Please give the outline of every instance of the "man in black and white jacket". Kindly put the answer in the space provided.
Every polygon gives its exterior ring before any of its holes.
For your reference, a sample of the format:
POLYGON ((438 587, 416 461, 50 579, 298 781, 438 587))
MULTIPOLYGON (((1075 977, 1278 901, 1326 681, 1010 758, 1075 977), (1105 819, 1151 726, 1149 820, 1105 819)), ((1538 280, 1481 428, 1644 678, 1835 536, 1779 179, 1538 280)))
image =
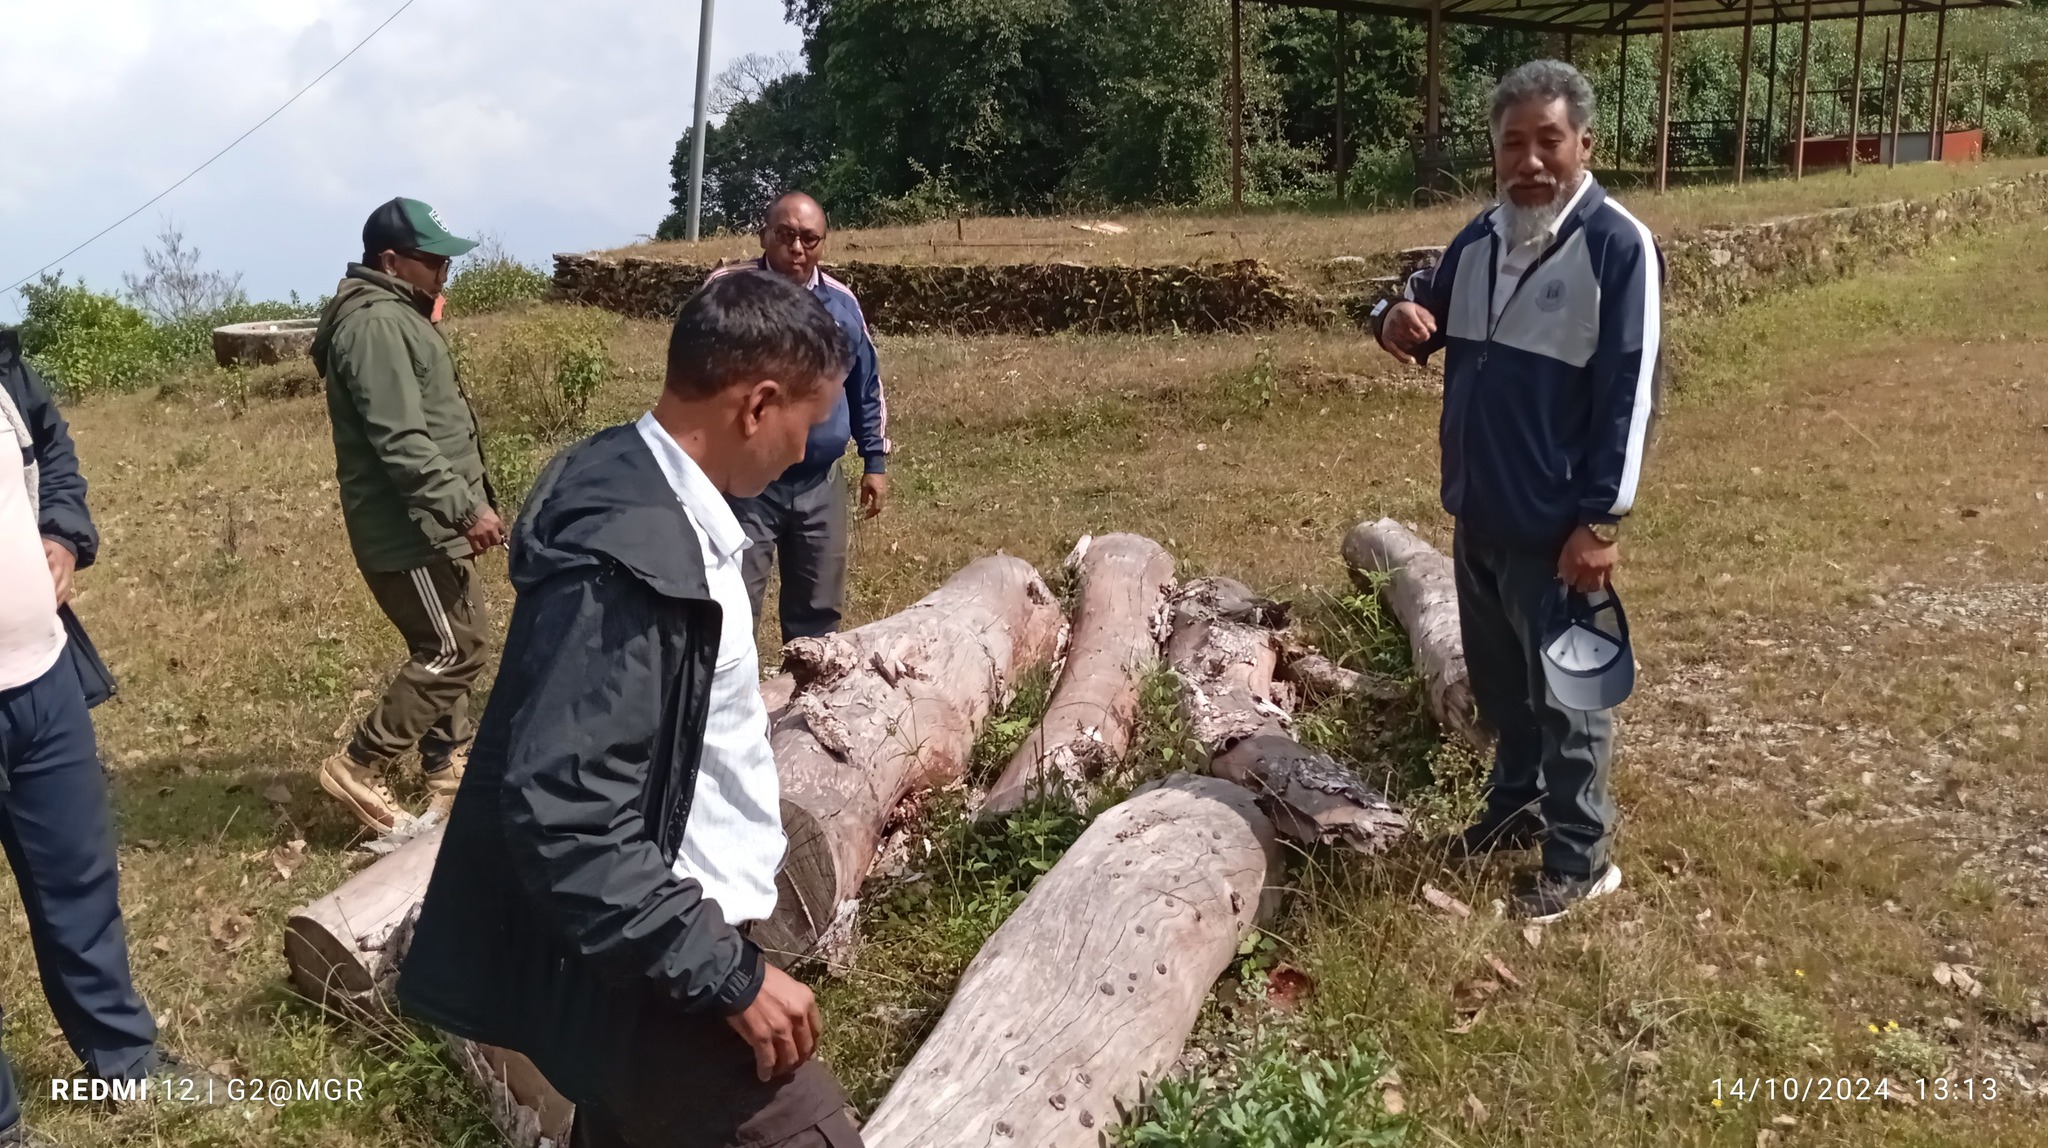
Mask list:
POLYGON ((502 660, 397 988, 407 1011, 461 1036, 523 1052, 577 1108, 573 1142, 583 1148, 858 1148, 842 1090, 814 1054, 820 1020, 810 991, 764 959, 747 926, 772 914, 785 842, 743 567, 747 538, 724 496, 751 497, 804 455, 808 433, 837 403, 850 354, 835 319, 800 286, 765 270, 745 270, 713 279, 682 308, 671 338, 665 389, 651 414, 570 446, 540 476, 512 533, 510 570, 518 594, 502 660))
POLYGON ((1588 81, 1568 64, 1539 59, 1504 77, 1491 98, 1491 122, 1500 200, 1464 227, 1436 266, 1412 276, 1405 299, 1375 315, 1381 345, 1402 362, 1416 363, 1443 349, 1445 382, 1440 433, 1443 507, 1456 520, 1455 563, 1464 652, 1479 711, 1499 734, 1485 815, 1455 846, 1466 856, 1542 845, 1543 869, 1513 903, 1518 916, 1541 921, 1620 886, 1621 872, 1608 857, 1617 815, 1608 787, 1615 728, 1609 711, 1585 712, 1563 706, 1547 688, 1541 649, 1570 592, 1606 590, 1619 560, 1619 525, 1633 508, 1658 389, 1663 263, 1651 231, 1605 192, 1587 169, 1593 142, 1594 94, 1588 81))
MULTIPOLYGON (((0 331, 0 841, 21 892, 45 996, 65 1038, 91 1075, 114 1081, 156 1077, 194 1079, 203 1095, 206 1078, 156 1049, 156 1024, 134 987, 118 893, 118 868, 109 795, 89 710, 113 694, 113 680, 71 609, 74 573, 94 563, 99 543, 69 430, 46 386, 23 357, 17 331, 0 331)), ((48 1143, 24 1126, 12 1071, 0 1056, 0 1145, 48 1143)))

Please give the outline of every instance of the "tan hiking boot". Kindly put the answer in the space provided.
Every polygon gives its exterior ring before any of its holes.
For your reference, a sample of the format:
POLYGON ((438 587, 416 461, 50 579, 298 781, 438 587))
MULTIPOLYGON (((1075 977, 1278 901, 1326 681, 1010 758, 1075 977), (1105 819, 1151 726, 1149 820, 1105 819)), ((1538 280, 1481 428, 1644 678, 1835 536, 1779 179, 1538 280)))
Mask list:
POLYGON ((322 789, 349 808, 350 812, 367 828, 382 834, 405 818, 392 792, 384 783, 381 769, 358 764, 345 749, 327 758, 320 766, 318 776, 322 789))
POLYGON ((463 747, 451 754, 449 765, 425 775, 425 787, 430 799, 425 817, 445 822, 451 812, 465 769, 468 756, 467 747, 463 747))

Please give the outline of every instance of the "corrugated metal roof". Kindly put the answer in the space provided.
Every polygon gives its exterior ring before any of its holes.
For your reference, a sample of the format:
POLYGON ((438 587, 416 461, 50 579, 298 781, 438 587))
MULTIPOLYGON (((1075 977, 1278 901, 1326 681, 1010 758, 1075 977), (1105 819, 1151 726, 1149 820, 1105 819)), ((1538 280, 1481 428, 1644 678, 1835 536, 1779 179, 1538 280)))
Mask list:
MULTIPOLYGON (((1424 20, 1439 1, 1445 23, 1463 23, 1541 31, 1604 35, 1661 32, 1666 0, 1604 0, 1592 3, 1569 0, 1250 0, 1265 5, 1392 15, 1424 20)), ((1752 20, 1759 27, 1773 23, 1797 23, 1806 18, 1808 5, 1802 0, 1667 0, 1673 7, 1673 25, 1676 30, 1740 27, 1745 21, 1745 5, 1753 2, 1752 20)), ((1812 20, 1854 19, 1860 9, 1872 21, 1896 17, 1902 12, 1935 14, 1945 6, 1926 0, 1812 0, 1812 20)), ((2020 0, 1956 0, 1945 5, 1951 11, 1978 8, 2019 8, 2020 0)))

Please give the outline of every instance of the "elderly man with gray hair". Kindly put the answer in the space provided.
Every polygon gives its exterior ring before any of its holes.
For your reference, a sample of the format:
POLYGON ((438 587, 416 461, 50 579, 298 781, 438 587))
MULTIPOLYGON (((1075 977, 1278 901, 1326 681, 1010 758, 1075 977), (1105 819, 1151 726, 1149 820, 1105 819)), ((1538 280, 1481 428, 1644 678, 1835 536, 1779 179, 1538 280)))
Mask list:
POLYGON ((1440 427, 1443 508, 1456 520, 1454 552, 1463 643, 1478 708, 1499 734, 1484 816, 1451 844, 1466 859, 1541 846, 1543 866, 1513 898, 1517 917, 1554 920, 1576 903, 1618 889, 1622 876, 1608 856, 1617 813, 1608 789, 1614 726, 1610 710, 1578 710, 1562 704, 1546 682, 1544 646, 1564 627, 1575 596, 1608 590, 1618 561, 1620 523, 1633 507, 1658 386, 1663 260, 1649 229, 1608 196, 1586 168, 1593 147, 1594 95, 1588 80, 1566 63, 1539 59, 1503 78, 1490 100, 1498 199, 1456 236, 1437 266, 1411 277, 1403 300, 1375 311, 1375 334, 1390 355, 1412 365, 1444 349, 1445 392, 1440 427))

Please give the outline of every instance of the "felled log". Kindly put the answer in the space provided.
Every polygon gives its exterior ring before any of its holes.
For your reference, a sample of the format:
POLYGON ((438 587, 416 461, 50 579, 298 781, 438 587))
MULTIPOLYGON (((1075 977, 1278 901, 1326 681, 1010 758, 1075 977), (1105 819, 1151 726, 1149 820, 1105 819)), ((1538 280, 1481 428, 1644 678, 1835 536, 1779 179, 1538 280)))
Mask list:
POLYGON ((490 1119, 513 1148, 567 1148, 575 1106, 556 1092, 530 1060, 516 1052, 452 1037, 447 1041, 464 1074, 483 1095, 490 1119))
POLYGON ((1269 622, 1277 616, 1271 605, 1234 580, 1208 577, 1186 585, 1174 598, 1167 654, 1182 683, 1182 710, 1192 736, 1212 757, 1244 739, 1262 733, 1286 734, 1290 699, 1275 680, 1280 648, 1277 632, 1269 622))
POLYGON ((760 688, 765 709, 771 722, 778 718, 791 702, 795 688, 794 679, 787 674, 779 674, 762 682, 760 688))
MULTIPOLYGON (((446 827, 438 825, 359 871, 330 894, 294 911, 286 921, 284 946, 287 966, 294 985, 311 999, 346 1015, 372 1019, 388 1015, 393 989, 446 827)), ((573 1108, 522 1054, 452 1037, 448 1041, 457 1061, 482 1093, 492 1120, 515 1148, 558 1148, 566 1144, 573 1108)))
POLYGON ((1157 542, 1137 535, 1120 533, 1083 538, 1068 562, 1080 589, 1066 660, 1044 715, 988 792, 981 811, 984 816, 1012 813, 1036 792, 1051 786, 1065 786, 1072 793, 1125 754, 1137 714, 1144 679, 1158 663, 1168 627, 1166 597, 1174 582, 1174 560, 1157 542))
POLYGON ((766 950, 784 955, 812 953, 837 923, 843 924, 874 859, 889 816, 908 793, 958 780, 986 716, 1007 703, 1020 676, 1051 661, 1066 623, 1055 597, 1028 562, 999 555, 971 563, 931 594, 901 613, 842 634, 791 641, 784 650, 784 668, 795 677, 795 693, 770 733, 780 776, 788 846, 776 915, 755 927, 754 939, 766 950))
POLYGON ((1279 656, 1278 675, 1298 688, 1303 698, 1315 700, 1352 697, 1379 702, 1395 701, 1406 695, 1399 683, 1377 674, 1362 673, 1340 665, 1312 647, 1283 634, 1279 656))
POLYGON ((1342 554, 1360 588, 1377 589, 1407 632, 1415 664, 1425 681, 1431 710, 1441 726, 1472 747, 1483 752, 1491 747, 1494 735, 1478 715, 1467 672, 1459 620, 1453 561, 1394 520, 1384 519, 1355 526, 1343 541, 1342 554))
POLYGON ((1269 621, 1279 615, 1242 586, 1226 579, 1205 579, 1186 586, 1176 600, 1168 656, 1182 683, 1182 711, 1192 735, 1208 758, 1212 774, 1251 789, 1281 832, 1300 842, 1340 845, 1362 853, 1380 852, 1406 832, 1407 820, 1387 799, 1350 769, 1328 755, 1301 745, 1291 734, 1287 694, 1274 679, 1282 640, 1269 621))
POLYGON ((398 971, 399 946, 390 945, 422 902, 446 827, 440 824, 360 870, 332 892, 290 913, 284 928, 284 952, 292 981, 309 999, 346 1011, 365 1010, 372 1016, 388 1008, 384 994, 398 971))
POLYGON ((1038 1148, 1094 1148, 1125 1107, 1176 1061, 1215 979, 1227 969, 1243 938, 1276 903, 1267 893, 1281 866, 1271 825, 1245 790, 1216 779, 1180 774, 1142 789, 1095 821, 988 941, 963 975, 946 1012, 862 1131, 869 1148, 924 1148, 935 1145, 1029 1145, 1038 1148))

